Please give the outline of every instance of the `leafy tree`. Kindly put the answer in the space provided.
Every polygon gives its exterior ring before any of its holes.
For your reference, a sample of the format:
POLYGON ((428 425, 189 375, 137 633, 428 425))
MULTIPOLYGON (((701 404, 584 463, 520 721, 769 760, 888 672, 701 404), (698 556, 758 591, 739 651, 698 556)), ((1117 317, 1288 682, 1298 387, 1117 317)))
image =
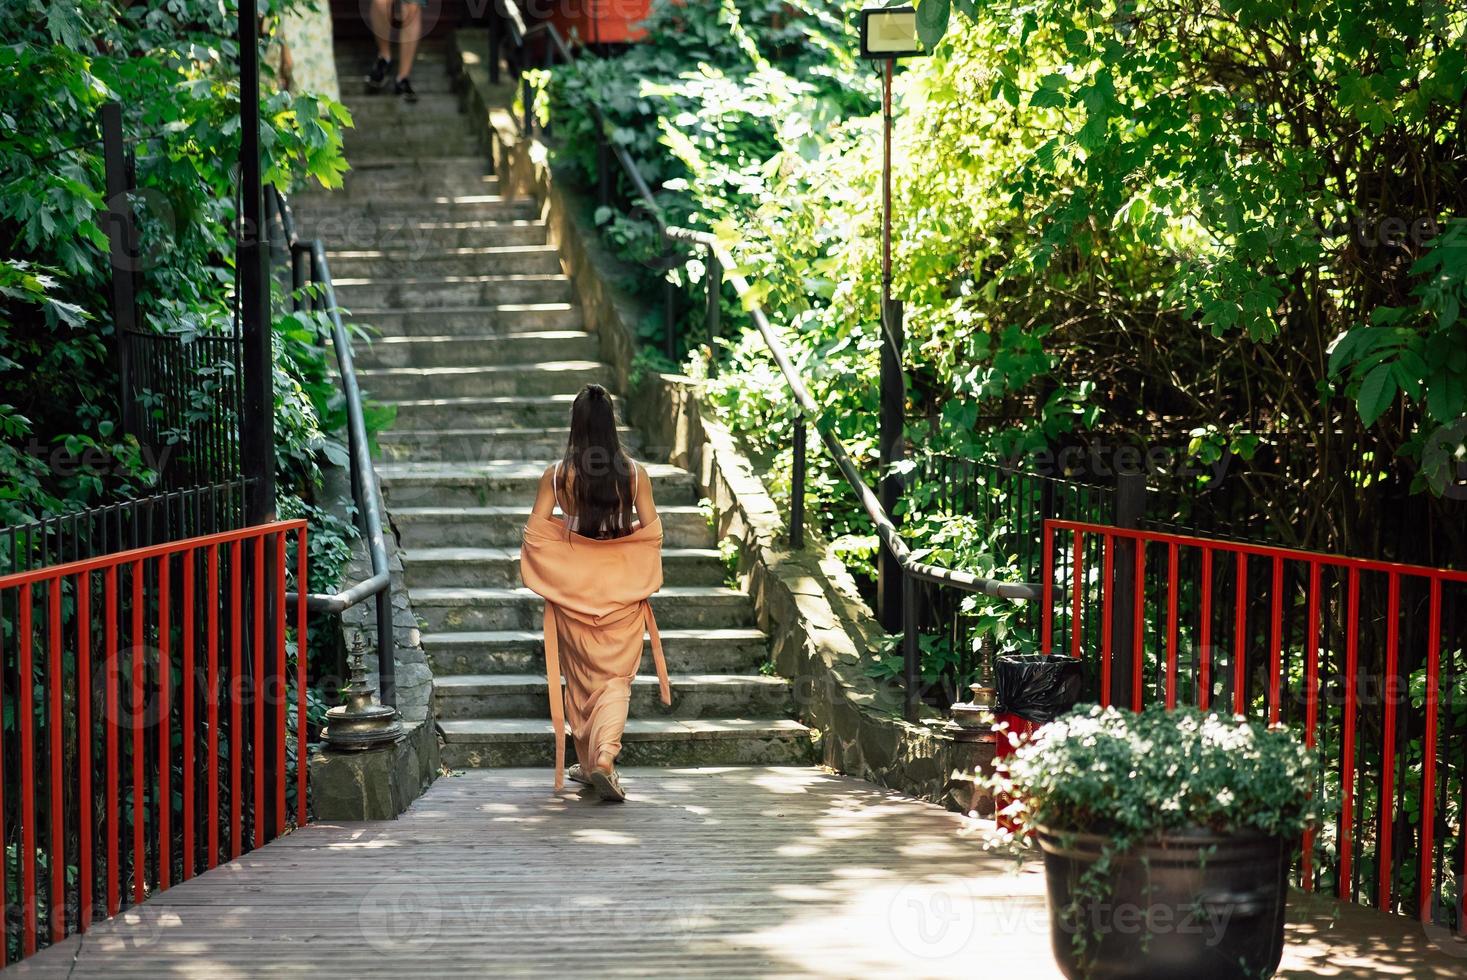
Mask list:
MULTIPOLYGON (((0 199, 0 433, 4 480, 0 484, 0 525, 148 491, 156 474, 134 438, 119 433, 108 246, 102 220, 106 208, 98 109, 114 100, 124 107, 124 130, 136 155, 138 192, 131 202, 140 224, 139 297, 142 329, 186 337, 216 335, 232 329, 239 114, 237 4, 195 0, 78 1, 0 0, 0 167, 7 191, 0 199)), ((326 374, 321 322, 287 315, 276 332, 281 491, 311 497, 319 452, 331 448, 332 386, 313 382, 326 374)), ((260 105, 266 181, 285 189, 306 178, 337 186, 344 171, 340 130, 350 122, 344 107, 316 94, 273 91, 267 83, 260 105)))
MULTIPOLYGON (((939 53, 935 66, 965 64, 988 88, 976 104, 943 100, 981 134, 1003 125, 1014 139, 1041 140, 1020 159, 1011 177, 994 187, 1024 209, 1026 236, 993 271, 999 284, 1043 284, 1069 354, 1060 373, 1095 383, 1107 417, 1124 426, 1148 425, 1173 438, 1186 431, 1198 451, 1227 451, 1258 461, 1240 480, 1267 509, 1273 532, 1303 543, 1378 552, 1380 517, 1411 490, 1460 496, 1467 398, 1467 324, 1460 317, 1464 284, 1463 99, 1467 76, 1467 10, 1444 2, 1136 2, 1118 6, 921 0, 918 24, 939 53)), ((1461 554, 1460 522, 1438 520, 1461 554)), ((1433 554, 1404 534, 1418 561, 1433 554)))
MULTIPOLYGON (((1467 561, 1462 508, 1467 430, 1461 396, 1467 353, 1461 318, 1464 10, 1441 3, 1327 0, 1322 4, 1141 2, 1111 5, 922 2, 919 11, 932 56, 902 63, 897 73, 895 291, 905 304, 911 448, 1041 463, 1063 448, 1100 462, 1088 475, 1102 481, 1141 448, 1164 449, 1171 465, 1150 474, 1166 516, 1236 525, 1286 543, 1433 563, 1467 561)), ((649 43, 619 60, 589 61, 553 78, 598 80, 549 104, 561 150, 588 179, 595 171, 586 130, 573 129, 589 98, 610 109, 674 219, 722 234, 826 410, 823 417, 874 475, 879 311, 879 120, 873 118, 875 68, 836 58, 775 85, 740 43, 727 43, 708 68, 654 12, 649 43), (819 76, 861 98, 822 102, 819 76)), ((792 402, 760 339, 731 305, 721 372, 708 386, 727 419, 750 443, 777 495, 788 493, 792 402)), ((907 494, 907 536, 934 557, 1005 577, 1020 575, 999 528, 975 526, 920 484, 907 494)), ((831 464, 816 451, 809 480, 810 513, 844 544, 858 574, 875 548, 866 523, 831 464)), ((598 215, 614 243, 652 242, 649 227, 622 209, 598 215)), ((979 634, 1018 637, 1011 605, 978 603, 979 634)), ((697 292, 697 257, 678 276, 697 292)), ((734 35, 757 30, 743 4, 737 27, 734 35)))

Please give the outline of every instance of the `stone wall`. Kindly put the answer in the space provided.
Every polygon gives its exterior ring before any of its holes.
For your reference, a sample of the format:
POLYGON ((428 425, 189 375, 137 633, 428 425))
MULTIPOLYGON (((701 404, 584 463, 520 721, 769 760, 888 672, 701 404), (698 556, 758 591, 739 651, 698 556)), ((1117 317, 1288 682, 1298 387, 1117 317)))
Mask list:
POLYGON ((800 719, 820 731, 824 764, 838 771, 958 809, 988 812, 992 801, 976 797, 964 775, 992 761, 992 736, 976 742, 955 740, 937 716, 912 725, 900 719, 901 692, 872 680, 865 667, 884 635, 830 544, 809 533, 803 551, 789 550, 784 520, 735 439, 703 404, 696 380, 673 374, 634 375, 635 325, 645 313, 638 301, 614 287, 619 264, 607 253, 586 217, 592 211, 587 202, 553 179, 545 145, 520 139, 513 117, 502 108, 513 95, 511 86, 490 87, 485 66, 486 41, 475 31, 457 35, 458 70, 471 113, 485 120, 486 148, 492 155, 503 193, 536 198, 586 316, 586 328, 598 334, 603 357, 614 366, 620 391, 627 392, 628 420, 644 432, 647 446, 697 474, 703 493, 714 505, 720 533, 738 543, 738 575, 756 602, 761 627, 772 637, 772 658, 777 671, 794 682, 800 719))
MULTIPOLYGON (((439 747, 432 711, 432 675, 420 642, 418 623, 410 604, 394 535, 389 526, 385 533, 392 584, 397 698, 404 736, 391 746, 367 751, 341 752, 321 751, 311 757, 309 776, 313 809, 317 820, 340 821, 395 818, 432 783, 439 770, 439 747)), ((342 618, 343 643, 348 651, 359 638, 370 653, 365 658, 368 677, 376 679, 378 666, 375 646, 377 617, 375 600, 368 600, 347 611, 342 618)), ((345 506, 351 495, 344 471, 337 469, 328 474, 327 495, 339 503, 339 516, 347 520, 345 506)), ((359 582, 372 574, 365 542, 359 541, 343 581, 359 582)))

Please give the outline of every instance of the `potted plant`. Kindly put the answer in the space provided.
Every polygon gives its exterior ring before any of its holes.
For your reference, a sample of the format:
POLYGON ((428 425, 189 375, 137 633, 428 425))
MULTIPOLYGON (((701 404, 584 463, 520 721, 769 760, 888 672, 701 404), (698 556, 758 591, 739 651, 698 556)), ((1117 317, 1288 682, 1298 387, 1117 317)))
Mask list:
POLYGON ((1036 837, 1044 855, 1054 955, 1069 978, 1185 977, 1189 980, 1271 976, 1281 959, 1289 867, 1302 833, 1316 822, 1315 754, 1285 729, 1191 709, 1148 708, 1140 713, 1083 706, 1047 725, 1012 755, 996 789, 1013 795, 1016 814, 1036 837))

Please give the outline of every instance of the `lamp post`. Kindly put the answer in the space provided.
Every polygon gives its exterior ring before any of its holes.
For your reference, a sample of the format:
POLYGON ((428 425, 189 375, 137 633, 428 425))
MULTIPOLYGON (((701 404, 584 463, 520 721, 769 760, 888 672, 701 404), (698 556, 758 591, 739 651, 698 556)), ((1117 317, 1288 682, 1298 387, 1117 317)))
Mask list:
MULTIPOLYGON (((880 310, 882 338, 880 366, 879 431, 879 463, 881 476, 877 491, 883 508, 892 516, 904 492, 904 480, 890 470, 904 457, 905 407, 905 385, 902 361, 904 345, 903 311, 900 302, 892 298, 891 224, 892 220, 892 85, 896 59, 926 54, 918 41, 915 9, 909 7, 868 7, 859 12, 860 56, 864 59, 879 59, 883 62, 882 122, 883 138, 882 169, 882 261, 880 310)), ((895 633, 903 628, 902 573, 898 560, 884 548, 878 559, 877 608, 884 629, 895 633)))
POLYGON ((242 205, 236 259, 241 312, 243 401, 240 423, 241 467, 246 483, 246 521, 250 526, 271 522, 275 517, 273 405, 273 362, 270 308, 270 282, 267 270, 260 147, 259 99, 260 95, 259 22, 256 0, 240 0, 238 26, 240 69, 240 184, 242 205))

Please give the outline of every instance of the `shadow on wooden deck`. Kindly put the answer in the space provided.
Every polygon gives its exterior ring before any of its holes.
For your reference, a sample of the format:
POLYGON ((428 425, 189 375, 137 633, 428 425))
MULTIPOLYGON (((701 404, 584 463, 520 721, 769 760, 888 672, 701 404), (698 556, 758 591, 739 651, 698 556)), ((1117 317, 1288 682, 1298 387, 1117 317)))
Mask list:
MULTIPOLYGON (((953 977, 983 973, 1032 980, 1059 975, 1050 957, 1042 873, 986 852, 953 813, 810 767, 625 771, 632 801, 620 807, 549 789, 549 770, 480 770, 442 779, 399 820, 391 823, 314 825, 159 895, 140 907, 10 969, 15 976, 233 978, 260 977, 625 976, 648 977, 953 977)), ((1332 919, 1330 904, 1300 899, 1281 976, 1293 977, 1460 977, 1467 973, 1467 944, 1429 938, 1415 923, 1351 907, 1332 919)))

